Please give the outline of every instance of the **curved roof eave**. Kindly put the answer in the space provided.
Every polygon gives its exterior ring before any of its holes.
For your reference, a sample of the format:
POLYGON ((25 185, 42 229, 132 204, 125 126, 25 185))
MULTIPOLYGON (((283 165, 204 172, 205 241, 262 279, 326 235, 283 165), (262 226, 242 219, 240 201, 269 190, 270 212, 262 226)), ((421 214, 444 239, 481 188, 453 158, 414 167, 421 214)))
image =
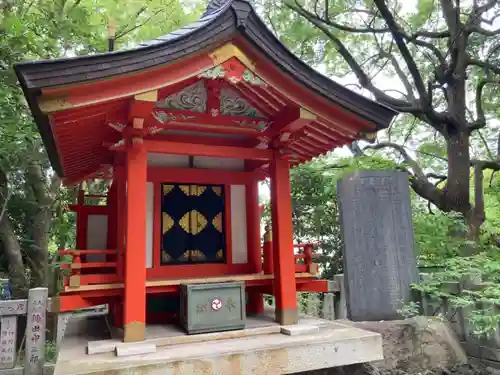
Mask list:
POLYGON ((42 114, 38 106, 36 99, 42 89, 66 85, 84 83, 151 69, 189 56, 205 49, 213 48, 239 35, 254 49, 260 52, 284 72, 301 84, 334 104, 344 108, 358 117, 376 125, 377 130, 388 127, 397 113, 390 108, 354 92, 337 83, 308 66, 287 49, 264 24, 250 4, 245 0, 211 0, 205 12, 199 20, 169 34, 141 44, 132 49, 70 58, 19 63, 14 68, 39 128, 53 166, 62 178, 63 172, 50 128, 48 117, 42 114))
POLYGON ((282 70, 287 72, 304 85, 315 91, 336 104, 354 113, 358 116, 370 122, 374 122, 378 130, 388 127, 398 112, 382 104, 372 100, 347 88, 322 74, 309 66, 286 48, 274 35, 253 11, 249 16, 242 32, 256 47, 262 51, 282 70))
POLYGON ((15 68, 22 85, 29 91, 60 85, 79 83, 152 68, 181 58, 229 39, 238 32, 273 61, 279 67, 304 85, 317 92, 334 103, 341 106, 368 121, 375 123, 378 129, 387 127, 397 113, 393 110, 346 88, 314 70, 299 59, 284 46, 265 25, 248 2, 244 0, 212 0, 206 11, 199 20, 167 35, 142 44, 133 49, 95 55, 48 61, 40 61, 17 64, 15 68))

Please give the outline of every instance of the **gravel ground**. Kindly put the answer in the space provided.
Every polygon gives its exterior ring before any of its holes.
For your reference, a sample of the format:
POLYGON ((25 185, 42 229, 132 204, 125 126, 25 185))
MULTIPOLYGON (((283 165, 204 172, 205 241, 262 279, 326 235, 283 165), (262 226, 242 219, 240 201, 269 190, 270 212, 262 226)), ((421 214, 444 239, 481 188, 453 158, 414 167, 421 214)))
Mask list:
POLYGON ((437 370, 427 370, 420 372, 413 372, 411 373, 404 369, 384 370, 379 370, 369 365, 353 365, 336 368, 328 369, 300 373, 300 375, 492 375, 494 374, 484 367, 473 365, 464 365, 458 366, 452 369, 445 370, 441 369, 437 370))

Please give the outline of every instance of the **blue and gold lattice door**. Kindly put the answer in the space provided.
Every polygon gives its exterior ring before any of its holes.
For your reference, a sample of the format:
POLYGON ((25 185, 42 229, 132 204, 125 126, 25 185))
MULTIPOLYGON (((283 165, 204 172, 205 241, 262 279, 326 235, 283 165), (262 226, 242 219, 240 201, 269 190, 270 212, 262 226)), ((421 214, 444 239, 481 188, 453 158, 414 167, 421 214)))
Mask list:
POLYGON ((224 185, 162 184, 162 200, 161 204, 162 212, 161 265, 205 263, 224 263, 226 257, 224 223, 224 185))

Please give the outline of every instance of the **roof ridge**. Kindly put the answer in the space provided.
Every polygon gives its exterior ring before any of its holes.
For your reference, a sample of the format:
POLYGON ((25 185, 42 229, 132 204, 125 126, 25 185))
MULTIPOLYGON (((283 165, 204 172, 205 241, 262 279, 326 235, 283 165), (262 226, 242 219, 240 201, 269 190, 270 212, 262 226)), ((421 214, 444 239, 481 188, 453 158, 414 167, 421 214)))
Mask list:
POLYGON ((222 8, 227 8, 232 5, 233 2, 239 2, 250 3, 250 1, 246 0, 210 0, 202 17, 210 14, 219 12, 222 8))
MULTIPOLYGON (((251 0, 210 0, 205 11, 198 20, 194 22, 172 31, 168 34, 157 37, 151 40, 145 41, 138 43, 138 46, 142 47, 146 47, 159 44, 173 40, 196 31, 202 26, 206 26, 213 21, 215 21, 218 16, 231 8, 235 9, 233 5, 240 4, 238 5, 246 4, 249 8, 253 9, 252 2, 251 0)), ((245 25, 246 16, 241 18, 235 13, 235 20, 238 27, 245 25)), ((122 50, 130 50, 130 48, 126 47, 122 50)))

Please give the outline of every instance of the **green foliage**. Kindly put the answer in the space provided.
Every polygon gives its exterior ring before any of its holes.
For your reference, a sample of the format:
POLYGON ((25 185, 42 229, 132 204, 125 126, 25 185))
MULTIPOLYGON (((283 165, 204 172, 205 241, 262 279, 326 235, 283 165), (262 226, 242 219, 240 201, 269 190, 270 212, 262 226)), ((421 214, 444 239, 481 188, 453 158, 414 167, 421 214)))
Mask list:
POLYGON ((484 194, 485 208, 486 220, 482 228, 485 233, 489 233, 492 239, 495 240, 495 238, 498 234, 500 226, 500 179, 498 173, 493 173, 490 171, 485 171, 484 187, 484 194))
POLYGON ((364 155, 357 157, 341 158, 337 160, 332 168, 338 169, 338 172, 334 174, 336 180, 340 179, 346 175, 349 174, 364 170, 391 170, 400 169, 404 166, 399 165, 394 161, 388 158, 378 155, 368 156, 370 155, 364 155))
MULTIPOLYGON (((48 363, 56 363, 58 354, 57 349, 56 343, 52 341, 48 340, 45 341, 44 349, 45 361, 48 363)), ((18 367, 22 367, 24 363, 25 353, 24 347, 22 345, 17 354, 16 360, 17 364, 18 367)), ((23 341, 25 340, 26 336, 24 336, 23 341)))
POLYGON ((297 304, 298 302, 299 313, 303 314, 307 314, 313 316, 321 316, 321 310, 322 302, 318 293, 297 293, 297 304))
POLYGON ((321 159, 314 162, 298 167, 291 172, 292 194, 292 215, 296 242, 312 242, 321 244, 315 251, 324 255, 321 260, 323 275, 330 278, 335 274, 341 272, 340 249, 341 245, 335 184, 335 180, 331 178, 325 170, 327 166, 325 160, 321 159))
MULTIPOLYGON (((0 122, 0 172, 5 175, 7 183, 0 195, 0 207, 5 201, 6 209, 5 214, 20 245, 24 266, 32 270, 46 267, 46 252, 75 246, 75 216, 67 211, 67 205, 74 200, 74 190, 61 188, 58 180, 51 169, 34 122, 12 68, 13 64, 26 60, 36 60, 106 52, 108 47, 108 25, 113 24, 116 29, 115 49, 131 47, 138 42, 165 34, 197 18, 203 5, 197 0, 136 0, 124 2, 117 0, 31 0, 0 1, 0 122), (40 231, 49 239, 40 238, 40 231), (43 228, 35 234, 37 225, 43 228), (42 258, 36 256, 39 252, 44 253, 42 258)), ((5 244, 0 243, 0 270, 7 270, 10 266, 5 256, 5 244)), ((30 272, 26 272, 26 278, 30 278, 30 272)))
POLYGON ((414 289, 425 294, 430 300, 439 301, 446 300, 454 308, 462 308, 474 334, 481 337, 487 337, 497 330, 500 324, 500 255, 497 249, 484 244, 484 251, 471 257, 454 257, 444 261, 444 270, 433 274, 421 283, 413 286, 414 289), (443 286, 451 282, 457 283, 463 287, 460 287, 458 293, 449 291, 443 286))
POLYGON ((441 266, 445 260, 459 255, 462 247, 467 246, 463 236, 458 233, 465 233, 467 229, 461 214, 436 212, 435 214, 431 214, 417 207, 413 211, 414 234, 419 265, 424 266, 441 266))
POLYGON ((397 309, 397 313, 404 317, 406 319, 412 318, 417 316, 420 315, 420 307, 419 303, 412 301, 407 304, 402 303, 402 307, 399 309, 397 309))

